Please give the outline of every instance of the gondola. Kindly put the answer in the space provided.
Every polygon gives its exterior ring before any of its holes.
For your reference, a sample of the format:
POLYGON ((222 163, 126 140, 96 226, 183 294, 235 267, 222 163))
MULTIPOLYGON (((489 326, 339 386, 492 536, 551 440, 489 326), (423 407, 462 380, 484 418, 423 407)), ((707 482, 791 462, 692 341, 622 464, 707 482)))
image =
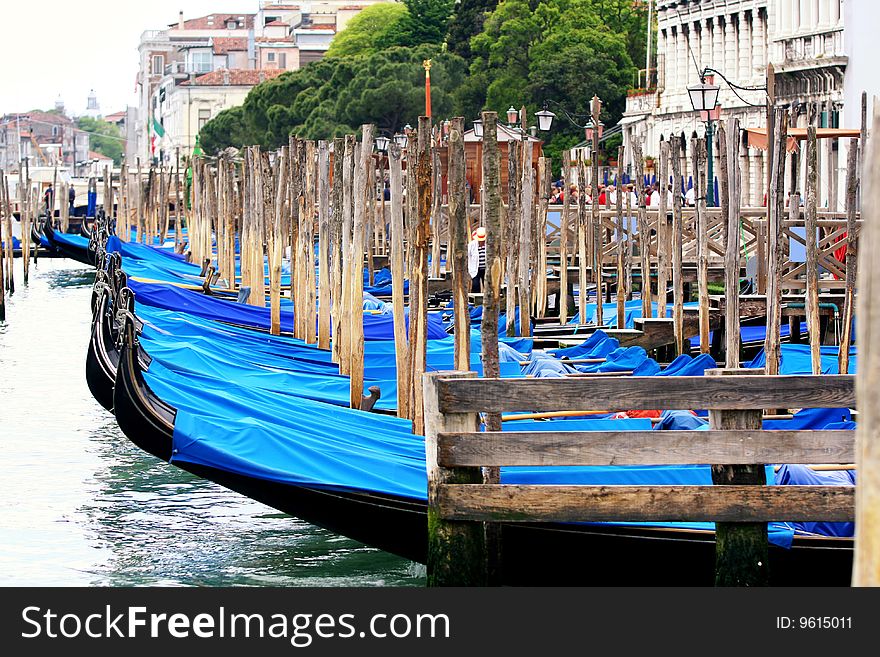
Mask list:
POLYGON ((98 246, 97 235, 93 234, 86 244, 82 244, 83 238, 78 235, 57 234, 51 222, 45 221, 41 230, 51 246, 63 256, 91 266, 96 266, 98 246))
MULTIPOLYGON (((117 421, 125 435, 141 449, 198 476, 208 479, 295 517, 366 544, 424 564, 427 551, 427 509, 424 501, 366 491, 330 490, 319 486, 281 483, 205 465, 171 460, 177 410, 159 398, 148 385, 143 375, 150 358, 139 349, 136 315, 130 308, 122 310, 122 336, 112 402, 117 421)), ((714 531, 608 524, 503 525, 504 560, 501 567, 505 583, 539 585, 645 585, 660 586, 711 585, 714 571, 714 531)), ((795 535, 791 549, 771 545, 770 575, 772 585, 847 585, 851 579, 853 539, 795 535)))

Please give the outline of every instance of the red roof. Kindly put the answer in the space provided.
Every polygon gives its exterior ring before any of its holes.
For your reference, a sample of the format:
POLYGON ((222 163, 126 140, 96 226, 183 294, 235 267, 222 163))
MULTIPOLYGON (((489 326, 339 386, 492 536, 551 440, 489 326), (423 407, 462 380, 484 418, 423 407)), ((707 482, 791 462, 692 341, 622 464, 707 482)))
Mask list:
POLYGON ((125 119, 127 115, 126 111, 122 111, 104 116, 103 120, 107 122, 118 122, 125 119))
MULTIPOLYGON (((254 27, 254 20, 255 14, 238 14, 216 13, 205 16, 184 21, 184 29, 189 30, 197 30, 212 29, 225 30, 227 21, 232 20, 238 21, 239 18, 243 18, 244 25, 236 29, 249 29, 254 27)), ((174 23, 169 26, 173 28, 177 27, 178 23, 174 23)))
POLYGON ((306 26, 303 26, 296 28, 296 31, 305 30, 325 30, 329 31, 336 32, 336 25, 327 23, 329 24, 314 24, 306 26))
POLYGON ((111 160, 113 159, 101 153, 96 152, 89 150, 88 155, 89 159, 100 159, 111 160))
POLYGON ((287 26, 288 24, 280 20, 277 19, 265 24, 266 27, 273 26, 287 26))
POLYGON ((236 69, 220 69, 182 83, 182 85, 207 86, 254 86, 265 80, 273 78, 285 72, 284 70, 276 69, 258 70, 236 69))
POLYGON ((233 51, 246 51, 248 42, 247 37, 213 37, 212 40, 214 54, 221 55, 233 51))

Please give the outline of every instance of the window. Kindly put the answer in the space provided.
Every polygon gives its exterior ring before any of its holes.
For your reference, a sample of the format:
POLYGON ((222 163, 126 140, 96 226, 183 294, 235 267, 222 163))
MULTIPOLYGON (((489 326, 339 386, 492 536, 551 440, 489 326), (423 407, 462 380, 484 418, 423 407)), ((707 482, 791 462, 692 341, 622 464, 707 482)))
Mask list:
POLYGON ((274 62, 275 60, 275 52, 268 52, 267 55, 267 61, 270 62, 274 62))
POLYGON ((164 74, 164 55, 153 55, 152 58, 152 74, 164 74))
POLYGON ((237 22, 234 20, 228 20, 226 24, 227 29, 232 30, 236 29, 237 27, 237 22))
POLYGON ((209 51, 195 51, 191 53, 191 72, 198 73, 207 73, 212 71, 212 53, 209 51))
POLYGON ((203 128, 206 123, 210 120, 211 116, 210 109, 198 109, 198 126, 199 132, 203 128))
POLYGON ((279 68, 284 69, 286 69, 286 53, 279 53, 278 58, 278 60, 279 68))
POLYGON ((52 136, 54 137, 58 135, 58 126, 52 126, 52 136))

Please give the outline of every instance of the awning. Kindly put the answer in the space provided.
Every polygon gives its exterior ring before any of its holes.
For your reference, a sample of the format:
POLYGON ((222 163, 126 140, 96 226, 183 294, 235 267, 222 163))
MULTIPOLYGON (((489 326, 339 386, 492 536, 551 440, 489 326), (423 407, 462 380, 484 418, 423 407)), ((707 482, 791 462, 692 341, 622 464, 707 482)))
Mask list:
MULTIPOLYGON (((856 129, 828 128, 817 128, 816 133, 817 139, 836 138, 860 137, 860 130, 856 129)), ((767 150, 767 132, 765 128, 750 128, 745 130, 748 136, 748 146, 763 150, 767 150)), ((792 152, 797 151, 799 147, 798 142, 807 138, 807 128, 789 128, 787 134, 787 151, 792 152)))

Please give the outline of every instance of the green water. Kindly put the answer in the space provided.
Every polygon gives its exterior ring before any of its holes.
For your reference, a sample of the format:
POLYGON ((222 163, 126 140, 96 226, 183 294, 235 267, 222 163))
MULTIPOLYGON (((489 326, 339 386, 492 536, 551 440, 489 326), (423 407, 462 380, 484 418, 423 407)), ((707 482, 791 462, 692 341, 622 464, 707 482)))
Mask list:
POLYGON ((84 372, 90 320, 89 299, 93 276, 89 268, 69 260, 41 259, 35 269, 32 264, 29 287, 22 284, 21 259, 15 261, 17 292, 7 303, 7 323, 0 325, 0 585, 7 586, 251 586, 423 586, 424 568, 303 522, 171 466, 137 449, 119 430, 112 416, 95 402, 87 388, 84 372))

